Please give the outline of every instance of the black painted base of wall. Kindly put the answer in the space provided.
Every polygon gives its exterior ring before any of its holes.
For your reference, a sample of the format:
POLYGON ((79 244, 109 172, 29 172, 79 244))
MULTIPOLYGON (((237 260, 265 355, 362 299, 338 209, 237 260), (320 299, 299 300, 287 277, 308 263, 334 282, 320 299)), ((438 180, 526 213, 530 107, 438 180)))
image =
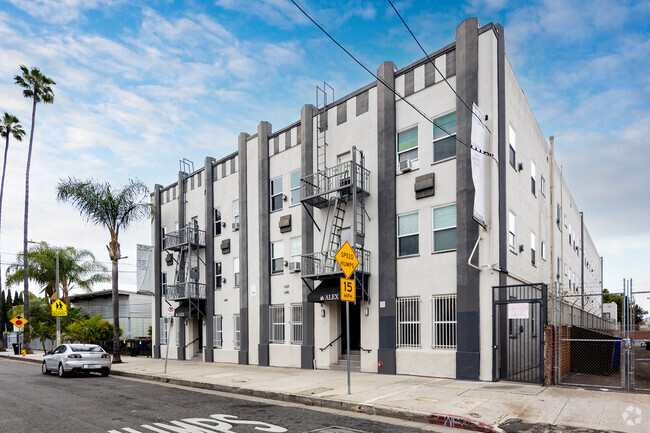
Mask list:
POLYGON ((158 345, 153 345, 153 349, 152 358, 155 359, 160 359, 161 357, 160 350, 160 346, 158 345))
POLYGON ((378 349, 378 362, 382 364, 382 366, 378 368, 378 374, 396 374, 396 360, 395 349, 378 349))
POLYGON ((269 366, 269 345, 267 344, 258 344, 258 352, 259 356, 258 363, 259 366, 269 366))
POLYGON ((248 365, 249 363, 249 357, 248 350, 239 350, 238 355, 238 363, 241 365, 248 365))
POLYGON ((184 360, 186 359, 185 354, 185 348, 183 347, 177 347, 177 359, 180 360, 184 360))
POLYGON ((213 348, 211 347, 205 347, 203 348, 204 360, 206 362, 214 362, 214 357, 213 348))
POLYGON ((458 351, 456 354, 456 379, 463 380, 468 380, 479 381, 479 352, 464 352, 458 351))
POLYGON ((314 369, 314 345, 301 345, 301 369, 314 369))

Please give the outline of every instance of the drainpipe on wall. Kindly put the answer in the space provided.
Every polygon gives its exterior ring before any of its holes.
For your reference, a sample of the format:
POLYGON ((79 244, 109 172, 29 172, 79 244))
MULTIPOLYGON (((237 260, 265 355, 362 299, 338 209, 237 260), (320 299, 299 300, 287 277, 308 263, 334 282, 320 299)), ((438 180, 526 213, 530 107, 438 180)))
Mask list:
MULTIPOLYGON (((583 212, 580 212, 581 224, 581 282, 581 306, 582 308, 581 317, 584 316, 584 303, 585 305, 584 296, 584 217, 583 212)), ((581 325, 585 325, 584 324, 581 320, 581 325)))

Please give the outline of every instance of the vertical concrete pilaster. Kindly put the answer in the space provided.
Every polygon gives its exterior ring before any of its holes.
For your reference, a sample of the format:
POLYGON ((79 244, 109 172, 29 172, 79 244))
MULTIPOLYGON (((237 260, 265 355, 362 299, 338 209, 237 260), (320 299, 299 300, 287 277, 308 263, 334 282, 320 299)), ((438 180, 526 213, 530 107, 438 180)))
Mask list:
MULTIPOLYGON (((303 342, 301 348, 301 368, 306 369, 314 369, 314 346, 315 342, 314 327, 314 304, 306 301, 311 289, 303 279, 302 286, 303 334, 303 342)), ((303 107, 301 114, 300 143, 301 149, 301 177, 304 178, 309 175, 313 174, 313 119, 317 111, 315 106, 308 104, 303 107)), ((308 213, 313 214, 313 207, 309 205, 304 205, 301 211, 301 222, 302 254, 313 254, 314 230, 313 222, 308 213)))
POLYGON ((394 89, 395 83, 395 64, 391 62, 384 62, 378 69, 377 75, 386 85, 378 81, 377 90, 377 106, 378 182, 380 186, 378 193, 378 200, 380 204, 378 214, 378 265, 379 273, 378 277, 380 307, 379 312, 379 339, 378 360, 383 366, 378 370, 380 374, 396 374, 396 359, 395 355, 396 343, 396 241, 397 237, 396 208, 396 110, 394 93, 387 86, 394 89))
MULTIPOLYGON (((178 228, 179 230, 185 227, 186 223, 185 194, 185 173, 181 171, 178 175, 178 194, 177 198, 178 202, 178 228)), ((178 333, 177 346, 177 360, 185 360, 185 339, 185 325, 184 327, 185 319, 183 318, 175 318, 176 326, 183 326, 183 331, 178 333)), ((185 282, 185 263, 181 260, 179 264, 178 277, 179 275, 178 282, 180 283, 185 282)))
POLYGON ((259 322, 260 332, 258 348, 259 354, 259 366, 269 366, 269 308, 271 300, 270 249, 270 199, 269 156, 269 138, 272 128, 270 122, 262 121, 258 127, 258 167, 259 181, 258 186, 259 208, 258 220, 259 224, 259 275, 260 279, 259 296, 259 322))
MULTIPOLYGON (((457 334, 456 379, 479 380, 480 325, 479 320, 479 279, 478 270, 468 265, 468 261, 475 243, 478 238, 478 224, 473 218, 474 188, 471 169, 471 149, 458 141, 456 162, 457 202, 457 334)), ((478 101, 478 18, 470 18, 463 21, 456 29, 456 75, 458 95, 469 105, 478 101)), ((472 112, 457 99, 457 138, 466 143, 471 143, 472 112)), ((473 263, 478 264, 478 250, 473 255, 473 263)))
POLYGON ((210 157, 206 157, 204 170, 205 176, 205 238, 205 278, 206 288, 205 325, 206 323, 204 358, 206 362, 213 362, 214 358, 213 348, 213 340, 214 332, 213 325, 215 290, 214 247, 214 183, 212 166, 216 159, 210 157))
POLYGON ((239 232, 240 288, 240 346, 237 363, 247 365, 249 362, 249 312, 248 306, 249 282, 249 274, 248 269, 249 265, 248 252, 248 233, 249 227, 247 198, 248 200, 247 187, 247 151, 246 147, 249 135, 245 133, 240 133, 238 139, 239 181, 240 230, 239 232))
POLYGON ((156 184, 154 188, 153 200, 154 208, 154 232, 153 236, 154 246, 154 273, 153 277, 154 281, 154 319, 152 325, 153 332, 152 333, 155 337, 152 346, 153 351, 152 358, 160 358, 161 349, 160 346, 160 334, 162 331, 160 327, 160 319, 162 315, 161 307, 162 299, 161 272, 162 248, 161 207, 161 193, 162 185, 156 184))

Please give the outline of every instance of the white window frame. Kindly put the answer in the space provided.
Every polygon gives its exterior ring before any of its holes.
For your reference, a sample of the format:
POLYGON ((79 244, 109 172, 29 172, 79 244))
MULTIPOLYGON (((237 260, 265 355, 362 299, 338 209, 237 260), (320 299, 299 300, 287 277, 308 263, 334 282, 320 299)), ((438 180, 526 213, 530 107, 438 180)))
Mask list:
POLYGON ((214 236, 220 236, 222 233, 222 219, 223 217, 220 206, 218 206, 214 208, 214 236))
POLYGON ((540 248, 540 257, 545 261, 547 260, 546 251, 546 245, 544 241, 541 241, 540 248))
POLYGON ((301 170, 299 169, 290 173, 290 195, 289 193, 290 199, 290 206, 299 205, 300 203, 300 197, 301 175, 301 170), (298 177, 298 183, 294 187, 293 182, 295 173, 298 177))
POLYGON ((398 215, 397 220, 397 257, 406 257, 419 255, 419 212, 411 212, 406 214, 398 215), (417 230, 416 232, 401 234, 401 236, 399 232, 400 222, 400 218, 409 217, 407 216, 417 215, 417 230), (400 247, 400 239, 409 237, 417 237, 417 251, 413 253, 401 254, 400 247))
POLYGON ((545 198, 546 194, 546 181, 544 177, 540 175, 540 191, 541 193, 545 198))
POLYGON ((401 130, 396 133, 396 150, 397 154, 396 158, 397 162, 397 169, 399 170, 400 157, 406 153, 414 151, 414 150, 418 152, 415 158, 407 158, 411 160, 413 169, 418 168, 419 164, 419 133, 418 124, 405 128, 401 130), (411 131, 415 128, 417 135, 417 146, 399 152, 399 135, 411 131))
POLYGON ((300 345, 303 341, 303 305, 300 303, 291 304, 290 331, 291 329, 290 342, 292 344, 296 344, 300 345))
POLYGON ((234 286, 239 288, 240 284, 240 262, 239 257, 233 257, 233 264, 234 282, 234 286))
POLYGON ((233 201, 233 222, 235 223, 239 223, 240 219, 240 212, 239 203, 239 199, 233 201))
POLYGON ((536 168, 535 164, 531 159, 531 192, 536 198, 536 168))
POLYGON ((396 299, 396 324, 397 328, 396 333, 396 348, 421 348, 421 332, 420 297, 405 297, 396 299))
POLYGON ((436 147, 436 143, 446 139, 450 137, 457 137, 457 114, 456 117, 456 125, 452 134, 448 134, 440 128, 436 126, 438 123, 437 121, 443 117, 447 116, 452 113, 456 114, 456 111, 454 110, 439 116, 433 119, 432 132, 432 137, 435 137, 435 132, 436 128, 440 129, 445 135, 441 137, 435 138, 432 139, 432 159, 433 163, 436 163, 452 159, 456 157, 456 151, 454 147, 454 155, 444 158, 436 160, 436 153, 435 149, 436 147))
POLYGON ((278 305, 269 305, 269 319, 270 323, 269 332, 269 343, 279 344, 283 344, 285 341, 285 311, 283 303, 278 305))
POLYGON ((452 203, 454 204, 450 204, 433 208, 432 209, 432 251, 435 253, 453 251, 457 249, 457 210, 456 203, 452 203), (435 221, 435 210, 440 209, 446 208, 452 206, 456 209, 456 223, 452 226, 448 226, 436 228, 435 221), (456 240, 454 248, 441 250, 436 250, 435 242, 435 238, 436 232, 444 231, 454 229, 456 230, 456 240))
POLYGON ((290 238, 290 246, 291 262, 295 262, 300 263, 302 255, 302 238, 300 237, 290 238))
POLYGON ((509 211, 508 218, 508 243, 509 247, 512 252, 517 253, 516 232, 516 215, 511 211, 509 211))
POLYGON ((223 315, 214 315, 213 318, 213 329, 214 331, 213 344, 215 348, 223 348, 223 315))
POLYGON ((283 241, 277 241, 271 243, 271 274, 282 274, 284 271, 284 250, 283 241))
POLYGON ((431 347, 434 349, 457 349, 457 294, 447 294, 445 295, 433 295, 431 299, 432 335, 432 343, 431 347), (441 304, 437 304, 438 300, 441 304))
POLYGON ((222 288, 223 267, 222 262, 218 261, 215 261, 214 264, 215 264, 214 268, 215 276, 215 290, 221 290, 222 288))
POLYGON ((235 350, 240 350, 241 340, 240 316, 240 315, 241 314, 234 314, 233 317, 233 345, 235 350))
POLYGON ((274 212, 279 211, 283 209, 283 199, 284 201, 283 192, 283 177, 279 176, 271 180, 269 185, 270 191, 270 212, 274 212), (279 204, 280 202, 279 208, 274 208, 274 202, 276 197, 280 197, 279 204), (273 187, 274 183, 279 180, 279 187, 280 187, 279 191, 274 191, 273 187))

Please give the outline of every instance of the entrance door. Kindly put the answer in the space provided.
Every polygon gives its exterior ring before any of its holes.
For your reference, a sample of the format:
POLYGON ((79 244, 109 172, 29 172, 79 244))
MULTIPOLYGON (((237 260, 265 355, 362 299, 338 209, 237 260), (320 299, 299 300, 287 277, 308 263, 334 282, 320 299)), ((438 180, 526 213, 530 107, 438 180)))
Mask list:
POLYGON ((350 351, 360 351, 360 302, 355 303, 349 302, 340 302, 341 332, 342 349, 341 351, 342 355, 347 353, 347 335, 346 328, 347 330, 346 315, 346 304, 349 304, 350 320, 350 351))

